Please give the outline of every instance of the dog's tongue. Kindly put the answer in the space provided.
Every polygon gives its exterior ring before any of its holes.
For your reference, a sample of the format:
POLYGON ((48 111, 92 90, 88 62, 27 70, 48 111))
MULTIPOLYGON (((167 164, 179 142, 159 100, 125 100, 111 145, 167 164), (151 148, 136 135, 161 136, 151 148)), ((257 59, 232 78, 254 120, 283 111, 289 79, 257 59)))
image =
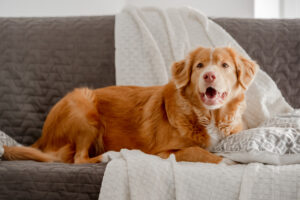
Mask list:
POLYGON ((214 88, 210 87, 208 87, 205 93, 206 96, 211 99, 215 97, 216 97, 217 93, 217 92, 214 88))

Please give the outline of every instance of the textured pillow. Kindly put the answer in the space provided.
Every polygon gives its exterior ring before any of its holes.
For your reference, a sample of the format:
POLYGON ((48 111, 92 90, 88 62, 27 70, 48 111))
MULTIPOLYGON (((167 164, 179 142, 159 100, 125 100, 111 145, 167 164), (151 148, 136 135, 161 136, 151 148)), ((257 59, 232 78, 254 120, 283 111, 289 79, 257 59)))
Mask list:
POLYGON ((256 128, 246 130, 239 133, 227 137, 218 144, 213 150, 216 153, 232 160, 243 163, 258 162, 270 164, 275 164, 279 165, 284 164, 293 164, 300 163, 300 110, 293 111, 293 113, 276 116, 266 121, 256 128))
POLYGON ((16 141, 6 134, 4 132, 0 131, 0 158, 1 158, 4 152, 3 145, 9 146, 13 146, 20 145, 20 144, 16 142, 16 141))

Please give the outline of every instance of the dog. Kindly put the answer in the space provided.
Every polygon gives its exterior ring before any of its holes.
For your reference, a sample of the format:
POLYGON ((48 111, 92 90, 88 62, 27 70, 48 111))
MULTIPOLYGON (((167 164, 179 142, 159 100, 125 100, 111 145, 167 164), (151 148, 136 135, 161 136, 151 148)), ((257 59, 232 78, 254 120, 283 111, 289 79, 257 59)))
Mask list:
POLYGON ((253 61, 245 58, 229 47, 211 49, 200 47, 193 51, 183 60, 176 62, 172 65, 172 79, 166 85, 148 87, 126 86, 114 86, 98 89, 79 88, 69 93, 56 104, 50 111, 45 121, 41 137, 30 147, 4 147, 5 152, 3 157, 7 160, 32 160, 44 162, 83 163, 97 163, 103 161, 103 153, 109 151, 119 151, 123 148, 132 149, 138 149, 146 153, 156 155, 162 158, 167 158, 173 153, 178 161, 217 163, 227 162, 227 160, 208 151, 222 139, 231 134, 237 133, 243 129, 242 115, 246 107, 245 98, 245 92, 253 80, 258 69, 258 65, 253 61))

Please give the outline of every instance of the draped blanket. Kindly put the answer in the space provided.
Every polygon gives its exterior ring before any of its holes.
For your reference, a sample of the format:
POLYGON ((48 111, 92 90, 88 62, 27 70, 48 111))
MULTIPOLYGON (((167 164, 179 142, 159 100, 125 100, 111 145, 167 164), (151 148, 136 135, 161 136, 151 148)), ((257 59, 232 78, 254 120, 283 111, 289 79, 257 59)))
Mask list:
MULTIPOLYGON (((104 156, 108 162, 103 181, 99 199, 117 199, 121 200, 134 199, 182 199, 186 200, 191 199, 300 199, 299 189, 300 177, 300 165, 278 166, 269 166, 257 163, 253 163, 246 165, 235 165, 231 166, 200 163, 176 162, 172 154, 169 159, 164 160, 156 156, 148 155, 136 150, 131 151, 124 149, 119 152, 107 152, 104 156)), ((156 8, 142 8, 128 7, 116 16, 115 32, 116 58, 116 79, 117 85, 138 85, 145 86, 166 84, 170 79, 170 67, 173 62, 183 59, 188 52, 201 45, 207 47, 230 46, 234 48, 244 56, 250 58, 247 54, 233 38, 222 28, 209 19, 202 13, 194 9, 186 7, 163 10, 156 8)), ((285 101, 275 83, 264 71, 260 70, 246 94, 247 109, 243 117, 249 128, 256 128, 264 121, 276 115, 293 111, 290 105, 285 101)))

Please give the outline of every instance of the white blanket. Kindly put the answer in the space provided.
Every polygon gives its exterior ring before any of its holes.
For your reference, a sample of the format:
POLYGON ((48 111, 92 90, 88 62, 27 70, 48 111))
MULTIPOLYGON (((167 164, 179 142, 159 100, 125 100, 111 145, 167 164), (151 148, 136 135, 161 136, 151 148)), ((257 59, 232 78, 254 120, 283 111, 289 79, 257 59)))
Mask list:
POLYGON ((247 165, 235 165, 231 166, 199 163, 176 162, 174 156, 164 160, 156 156, 145 154, 137 150, 130 151, 125 149, 120 152, 109 152, 105 157, 113 160, 108 163, 103 180, 99 198, 101 200, 108 200, 112 199, 121 200, 188 200, 196 199, 207 200, 239 200, 276 199, 288 200, 295 199, 300 199, 300 173, 300 165, 274 166, 255 163, 247 165))
MULTIPOLYGON (((260 164, 241 165, 229 166, 199 163, 175 162, 173 155, 167 160, 163 160, 158 157, 145 154, 139 151, 122 150, 121 152, 109 152, 104 155, 110 161, 107 166, 102 185, 99 200, 116 199, 120 200, 133 199, 185 199, 300 199, 299 187, 300 177, 296 172, 300 169, 300 165, 286 166, 267 166, 260 164)), ((168 9, 164 11, 154 8, 137 9, 129 6, 116 16, 115 32, 116 50, 116 76, 118 85, 150 85, 165 84, 170 78, 170 67, 172 62, 183 59, 188 52, 200 45, 209 47, 226 46, 230 45, 247 57, 246 53, 229 34, 199 11, 189 8, 168 9)), ((249 127, 256 127, 266 119, 276 114, 289 112, 293 109, 287 104, 273 80, 264 72, 260 70, 247 93, 247 100, 248 108, 244 117, 249 127)))

